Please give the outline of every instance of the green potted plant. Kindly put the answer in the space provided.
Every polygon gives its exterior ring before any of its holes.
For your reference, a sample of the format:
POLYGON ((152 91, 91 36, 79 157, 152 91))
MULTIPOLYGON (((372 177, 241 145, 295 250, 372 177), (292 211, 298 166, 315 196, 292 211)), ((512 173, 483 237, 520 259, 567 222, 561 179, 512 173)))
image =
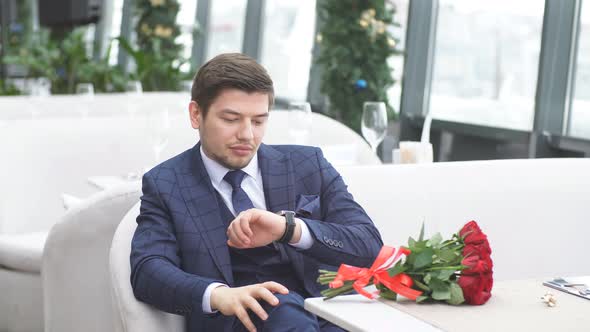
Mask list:
POLYGON ((383 0, 321 0, 318 4, 318 14, 323 23, 317 38, 320 45, 320 52, 316 62, 322 66, 321 92, 328 96, 330 104, 329 114, 333 116, 359 133, 363 105, 364 101, 380 101, 385 103, 388 110, 389 119, 395 118, 395 112, 388 99, 387 91, 395 82, 392 76, 392 69, 387 60, 393 55, 402 53, 396 47, 398 42, 389 29, 393 26, 398 24, 394 22, 394 14, 396 9, 390 2, 383 0))

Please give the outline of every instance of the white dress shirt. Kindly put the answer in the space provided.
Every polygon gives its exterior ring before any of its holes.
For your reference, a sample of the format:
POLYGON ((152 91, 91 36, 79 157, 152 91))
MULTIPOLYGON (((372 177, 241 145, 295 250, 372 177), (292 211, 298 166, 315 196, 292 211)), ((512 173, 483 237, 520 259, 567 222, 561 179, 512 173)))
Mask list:
MULTIPOLYGON (((255 208, 267 210, 264 193, 263 182, 260 168, 258 166, 258 158, 256 153, 249 164, 242 169, 247 175, 241 183, 241 187, 246 193, 252 202, 255 208)), ((226 174, 231 170, 223 166, 216 161, 208 157, 204 152, 201 145, 200 151, 204 166, 211 180, 213 186, 220 194, 224 202, 235 217, 236 214, 232 201, 232 193, 233 189, 229 183, 223 180, 226 174)), ((290 245, 299 249, 307 249, 311 247, 313 243, 313 239, 307 226, 306 223, 296 218, 295 221, 301 225, 301 237, 299 241, 290 245)), ((204 313, 215 313, 211 309, 210 298, 212 290, 217 287, 227 285, 215 282, 210 284, 205 290, 202 301, 202 308, 204 313)))

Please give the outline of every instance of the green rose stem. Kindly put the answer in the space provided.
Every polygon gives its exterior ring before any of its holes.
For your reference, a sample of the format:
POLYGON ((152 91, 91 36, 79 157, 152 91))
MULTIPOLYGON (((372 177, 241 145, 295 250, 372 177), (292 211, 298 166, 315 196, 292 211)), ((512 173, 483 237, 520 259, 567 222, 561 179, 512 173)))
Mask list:
POLYGON ((465 268, 465 266, 463 265, 460 265, 456 266, 450 266, 434 267, 426 269, 426 271, 446 270, 461 270, 465 268))
POLYGON ((343 286, 338 288, 330 288, 323 291, 321 293, 324 297, 324 301, 332 298, 349 292, 353 290, 353 282, 351 281, 346 281, 343 286))
MULTIPOLYGON (((345 281, 342 287, 336 288, 328 288, 320 293, 325 297, 324 300, 330 299, 339 295, 347 293, 353 290, 353 281, 345 281)), ((333 281, 337 275, 337 272, 333 271, 323 270, 319 270, 320 274, 317 280, 321 285, 326 285, 333 281)))

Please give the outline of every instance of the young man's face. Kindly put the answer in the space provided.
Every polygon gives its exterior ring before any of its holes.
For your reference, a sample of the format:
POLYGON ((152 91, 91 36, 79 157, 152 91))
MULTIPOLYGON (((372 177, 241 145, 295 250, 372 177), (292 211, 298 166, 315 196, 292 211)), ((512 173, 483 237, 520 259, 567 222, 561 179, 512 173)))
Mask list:
POLYGON ((202 110, 195 101, 191 101, 189 107, 192 127, 199 130, 202 148, 207 156, 224 166, 231 169, 240 169, 246 166, 253 157, 257 150, 265 133, 269 112, 269 99, 266 93, 249 93, 235 89, 224 89, 210 106, 206 116, 203 116, 202 110))

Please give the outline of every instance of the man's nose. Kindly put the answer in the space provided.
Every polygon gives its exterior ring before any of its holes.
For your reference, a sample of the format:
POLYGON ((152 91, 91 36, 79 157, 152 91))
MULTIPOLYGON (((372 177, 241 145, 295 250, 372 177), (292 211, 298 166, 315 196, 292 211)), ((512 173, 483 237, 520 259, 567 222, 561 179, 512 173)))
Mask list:
POLYGON ((250 121, 246 120, 242 124, 238 133, 238 138, 241 140, 251 140, 253 137, 253 127, 250 121))

